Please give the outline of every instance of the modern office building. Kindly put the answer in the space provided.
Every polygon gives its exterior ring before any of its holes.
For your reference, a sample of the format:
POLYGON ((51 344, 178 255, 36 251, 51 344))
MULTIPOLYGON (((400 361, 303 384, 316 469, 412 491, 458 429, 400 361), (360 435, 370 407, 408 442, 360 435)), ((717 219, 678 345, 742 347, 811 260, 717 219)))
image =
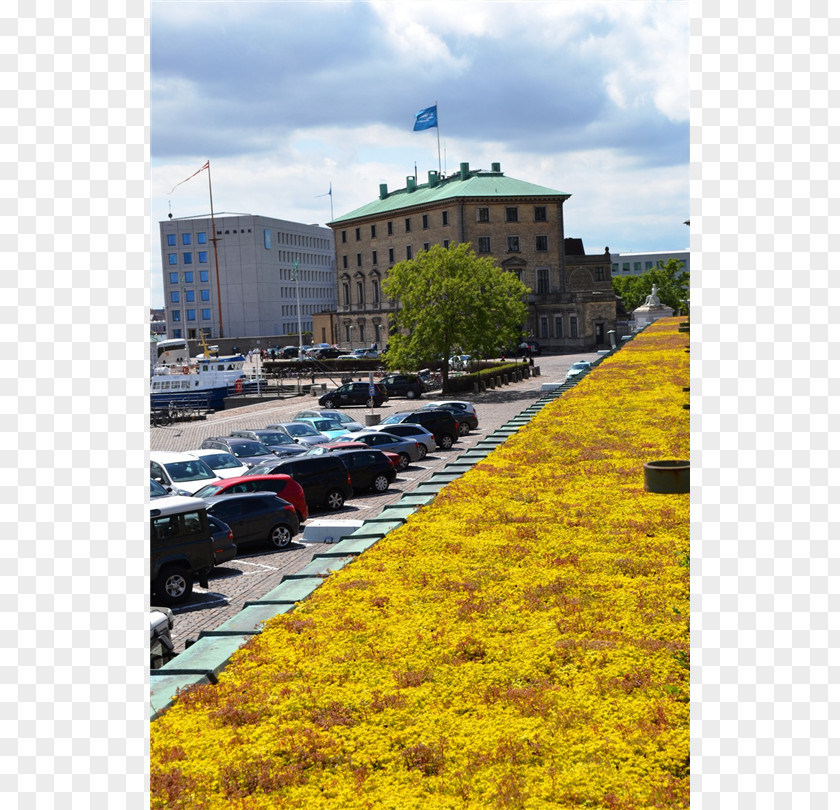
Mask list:
POLYGON ((609 254, 586 255, 581 240, 565 238, 563 207, 569 194, 505 176, 499 163, 493 163, 490 170, 472 169, 464 162, 458 171, 447 177, 430 170, 427 183, 418 184, 415 176, 406 177, 406 187, 392 192, 381 183, 377 199, 328 223, 335 233, 337 300, 335 331, 341 343, 358 345, 387 343, 391 317, 398 303, 386 300, 381 291, 381 282, 394 264, 413 257, 433 244, 470 243, 478 255, 493 257, 501 268, 513 273, 531 290, 524 332, 537 338, 549 351, 579 350, 607 344, 607 333, 615 327, 616 305, 611 283, 609 254))
POLYGON ((160 231, 166 312, 166 334, 171 338, 198 339, 203 334, 208 338, 298 334, 298 301, 302 331, 312 331, 312 313, 335 308, 335 278, 333 234, 329 228, 255 215, 222 213, 214 216, 215 234, 209 215, 160 221, 160 231))
POLYGON ((610 253, 611 275, 616 276, 641 275, 657 266, 658 261, 665 263, 670 259, 676 259, 682 262, 684 271, 690 272, 690 253, 688 249, 670 251, 656 251, 640 253, 610 253))

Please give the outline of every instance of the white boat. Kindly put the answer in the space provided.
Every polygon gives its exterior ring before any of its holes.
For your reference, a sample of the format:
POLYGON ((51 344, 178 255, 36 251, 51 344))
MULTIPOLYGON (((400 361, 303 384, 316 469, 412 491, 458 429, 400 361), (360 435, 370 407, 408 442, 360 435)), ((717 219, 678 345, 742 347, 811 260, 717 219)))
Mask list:
POLYGON ((170 407, 202 407, 217 410, 224 409, 224 398, 260 390, 266 387, 266 378, 248 376, 244 370, 245 357, 241 354, 214 357, 209 351, 194 359, 190 359, 186 341, 169 340, 158 343, 158 362, 154 367, 150 382, 151 408, 157 410, 170 407))

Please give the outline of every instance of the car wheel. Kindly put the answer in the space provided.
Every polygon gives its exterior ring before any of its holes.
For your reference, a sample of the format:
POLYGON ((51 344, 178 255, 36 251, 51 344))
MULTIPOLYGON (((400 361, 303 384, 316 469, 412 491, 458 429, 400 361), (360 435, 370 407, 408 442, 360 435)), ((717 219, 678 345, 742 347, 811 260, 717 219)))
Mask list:
POLYGON ((334 511, 342 508, 344 504, 344 496, 339 489, 333 489, 328 492, 325 499, 325 503, 328 510, 334 511))
POLYGON ((416 398, 417 395, 414 390, 409 389, 406 394, 407 399, 412 399, 416 398))
POLYGON ((373 485, 373 489, 377 492, 381 493, 386 491, 389 487, 389 482, 388 478, 383 474, 379 474, 374 480, 373 485))
POLYGON ((423 460, 426 456, 428 452, 426 445, 421 443, 420 445, 419 443, 419 448, 420 460, 423 460))
POLYGON ((323 402, 323 407, 326 409, 333 409, 337 407, 333 400, 329 399, 328 399, 323 402))
POLYGON ((167 566, 162 569, 155 583, 155 590, 158 598, 166 604, 173 605, 185 602, 191 595, 193 588, 192 576, 181 568, 176 566, 167 566))
POLYGON ((465 422, 460 422, 459 425, 459 436, 463 436, 467 435, 470 431, 469 425, 465 422))
POLYGON ((439 446, 443 449, 447 450, 452 448, 453 442, 453 437, 449 434, 443 434, 440 439, 439 446))
POLYGON ((409 466, 410 462, 410 456, 406 453, 399 453, 400 458, 400 462, 399 471, 403 471, 409 466))
POLYGON ((292 533, 289 527, 283 523, 279 523, 272 528, 269 534, 269 540, 276 548, 280 549, 288 547, 292 541, 292 533))

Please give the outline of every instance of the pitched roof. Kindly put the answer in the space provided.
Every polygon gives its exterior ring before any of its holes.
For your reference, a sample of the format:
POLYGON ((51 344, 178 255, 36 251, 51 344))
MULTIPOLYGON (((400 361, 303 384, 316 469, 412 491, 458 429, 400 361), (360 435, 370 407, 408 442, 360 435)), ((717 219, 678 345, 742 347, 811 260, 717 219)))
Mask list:
POLYGON ((461 165, 466 168, 447 177, 436 178, 437 172, 430 172, 430 182, 415 185, 410 177, 407 188, 389 192, 384 184, 380 188, 380 197, 357 209, 334 219, 327 225, 333 225, 361 218, 373 217, 407 208, 466 198, 510 198, 533 197, 539 198, 552 197, 569 198, 570 194, 506 176, 500 171, 469 170, 466 164, 461 165))

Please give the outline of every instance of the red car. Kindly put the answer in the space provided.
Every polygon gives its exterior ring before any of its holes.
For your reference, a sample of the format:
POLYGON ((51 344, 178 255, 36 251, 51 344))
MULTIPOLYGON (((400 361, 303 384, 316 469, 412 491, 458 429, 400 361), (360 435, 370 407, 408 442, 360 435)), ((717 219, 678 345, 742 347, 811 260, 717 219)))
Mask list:
POLYGON ((308 518, 308 508, 302 487, 288 475, 282 474, 260 475, 241 476, 223 479, 215 483, 206 485, 195 493, 193 497, 204 498, 224 494, 265 491, 274 492, 278 497, 294 505, 299 521, 302 522, 308 518))
MULTIPOLYGON (((315 449, 308 451, 311 453, 339 451, 354 449, 370 449, 370 446, 362 442, 332 442, 324 444, 317 445, 315 449)), ((380 451, 387 457, 394 469, 399 471, 402 464, 402 460, 399 454, 388 451, 380 451)))

